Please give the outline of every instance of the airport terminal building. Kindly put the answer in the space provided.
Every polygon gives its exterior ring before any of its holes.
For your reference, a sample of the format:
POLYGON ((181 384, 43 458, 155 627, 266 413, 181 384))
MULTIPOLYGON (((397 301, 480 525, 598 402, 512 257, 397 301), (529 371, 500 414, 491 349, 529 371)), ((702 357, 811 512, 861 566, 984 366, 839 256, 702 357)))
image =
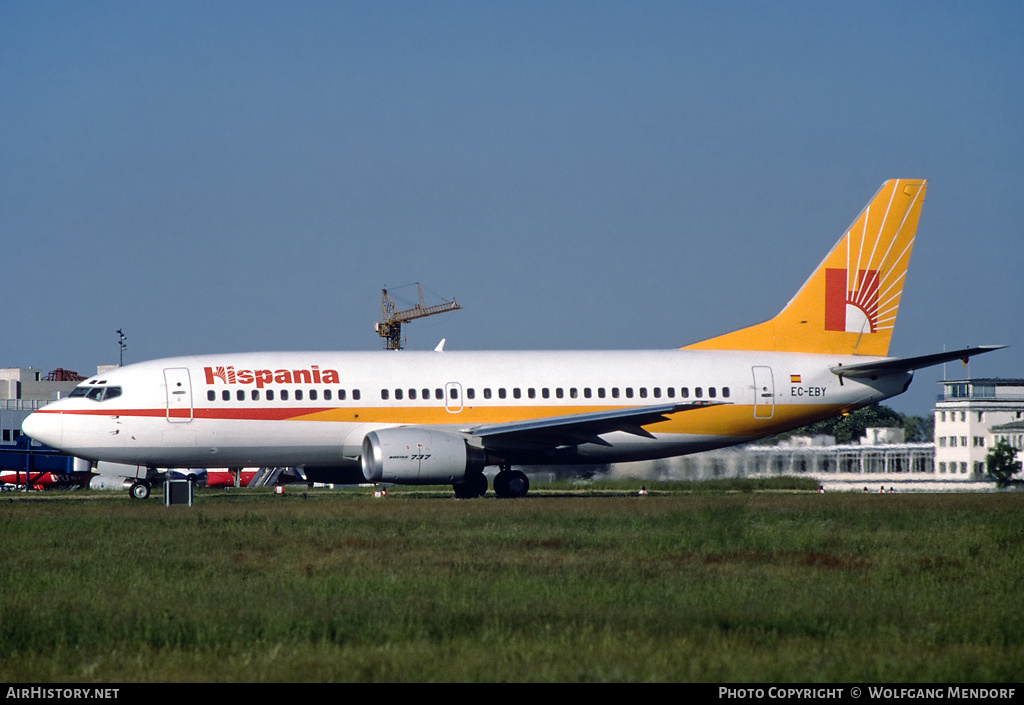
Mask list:
POLYGON ((937 475, 949 478, 984 475, 986 455, 999 439, 1007 440, 1019 452, 1024 449, 1024 379, 979 378, 941 382, 944 391, 938 396, 935 411, 935 463, 937 475))

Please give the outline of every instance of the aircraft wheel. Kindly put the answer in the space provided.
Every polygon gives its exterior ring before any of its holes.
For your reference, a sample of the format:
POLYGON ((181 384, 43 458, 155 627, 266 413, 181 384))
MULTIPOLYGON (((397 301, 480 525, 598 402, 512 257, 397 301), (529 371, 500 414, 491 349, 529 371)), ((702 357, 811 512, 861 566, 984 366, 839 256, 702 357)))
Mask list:
POLYGON ((137 499, 142 500, 147 499, 150 495, 150 488, 146 483, 140 482, 136 482, 131 485, 129 492, 131 499, 137 499))
POLYGON ((529 481, 526 475, 520 471, 503 470, 494 478, 494 488, 497 495, 504 498, 514 498, 526 496, 529 490, 529 481))
POLYGON ((452 484, 456 498, 472 498, 481 497, 486 494, 487 488, 487 478, 481 473, 477 473, 468 477, 462 482, 452 484))

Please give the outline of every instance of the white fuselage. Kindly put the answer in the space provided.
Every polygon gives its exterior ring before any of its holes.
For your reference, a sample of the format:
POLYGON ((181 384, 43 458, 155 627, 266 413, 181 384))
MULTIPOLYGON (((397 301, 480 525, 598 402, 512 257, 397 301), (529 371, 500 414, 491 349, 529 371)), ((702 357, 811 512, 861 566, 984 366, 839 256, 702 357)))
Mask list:
POLYGON ((608 463, 679 455, 753 440, 873 403, 904 391, 912 376, 903 372, 872 380, 841 380, 828 368, 879 359, 860 356, 732 351, 670 351, 253 353, 179 357, 131 365, 88 379, 71 397, 54 402, 29 417, 22 428, 32 438, 84 459, 159 467, 225 467, 258 466, 356 467, 366 433, 396 426, 433 428, 461 434, 473 445, 472 429, 492 424, 676 402, 707 401, 717 405, 682 411, 643 428, 653 437, 620 431, 604 434, 602 442, 544 449, 504 450, 503 463, 608 463))

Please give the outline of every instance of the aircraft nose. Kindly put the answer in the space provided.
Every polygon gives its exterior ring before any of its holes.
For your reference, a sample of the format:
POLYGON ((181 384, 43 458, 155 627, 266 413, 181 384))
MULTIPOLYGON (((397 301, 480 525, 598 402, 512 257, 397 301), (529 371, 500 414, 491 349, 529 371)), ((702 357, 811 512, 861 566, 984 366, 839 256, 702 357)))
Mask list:
POLYGON ((58 413, 42 413, 37 411, 29 415, 22 423, 22 432, 34 440, 54 448, 60 448, 62 443, 63 431, 62 415, 58 413))

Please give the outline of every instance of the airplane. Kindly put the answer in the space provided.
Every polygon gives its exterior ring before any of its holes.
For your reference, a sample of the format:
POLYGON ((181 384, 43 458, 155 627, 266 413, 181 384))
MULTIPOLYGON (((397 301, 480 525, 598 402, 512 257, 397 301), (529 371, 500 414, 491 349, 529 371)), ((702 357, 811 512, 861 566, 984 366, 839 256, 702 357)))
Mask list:
POLYGON ((15 470, 0 470, 0 485, 19 485, 23 486, 27 483, 32 490, 40 490, 50 487, 54 487, 69 484, 69 476, 51 472, 30 472, 15 470))
MULTIPOLYGON (((908 358, 887 356, 927 184, 924 179, 887 180, 790 302, 771 320, 676 349, 637 351, 448 351, 266 352, 177 357, 124 366, 86 379, 67 397, 35 411, 23 423, 24 434, 79 458, 159 468, 294 466, 307 482, 419 484, 452 484, 456 498, 481 497, 489 490, 484 468, 497 465, 492 488, 498 497, 522 497, 529 491, 529 478, 516 466, 602 464, 671 457, 748 442, 876 403, 906 391, 917 369, 996 350, 1004 346, 983 346, 908 358)), ((148 481, 138 480, 131 486, 132 497, 148 496, 148 481)))
MULTIPOLYGON (((87 482, 90 489, 104 490, 113 489, 129 489, 138 482, 142 488, 171 480, 188 480, 200 487, 219 488, 247 487, 259 473, 259 468, 165 468, 160 471, 137 465, 127 465, 103 462, 93 464, 87 482)), ((288 475, 284 481, 299 481, 288 475)))

